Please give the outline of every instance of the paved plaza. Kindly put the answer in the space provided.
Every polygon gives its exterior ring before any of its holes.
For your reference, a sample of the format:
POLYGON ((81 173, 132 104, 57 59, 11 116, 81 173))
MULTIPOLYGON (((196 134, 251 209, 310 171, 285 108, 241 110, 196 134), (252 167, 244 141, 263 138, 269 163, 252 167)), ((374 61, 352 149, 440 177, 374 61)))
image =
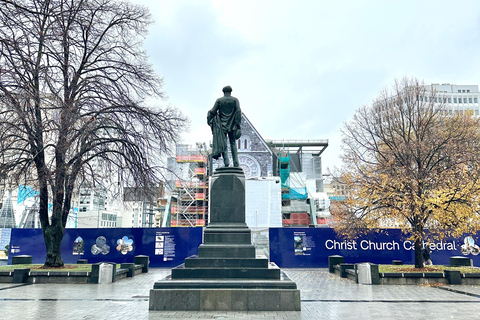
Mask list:
POLYGON ((480 286, 446 285, 439 287, 426 286, 358 285, 349 280, 343 279, 329 273, 327 269, 283 269, 296 282, 301 292, 302 312, 218 312, 148 311, 148 296, 154 282, 170 274, 170 269, 151 268, 148 274, 143 274, 108 284, 68 284, 0 284, 0 319, 7 319, 310 319, 467 319, 478 319, 480 315, 480 286))

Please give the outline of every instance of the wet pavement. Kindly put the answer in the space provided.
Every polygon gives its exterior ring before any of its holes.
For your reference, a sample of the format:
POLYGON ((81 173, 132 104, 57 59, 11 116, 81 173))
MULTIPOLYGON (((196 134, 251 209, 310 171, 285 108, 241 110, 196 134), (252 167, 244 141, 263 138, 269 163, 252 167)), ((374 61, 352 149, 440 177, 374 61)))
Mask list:
POLYGON ((328 273, 328 269, 283 269, 301 290, 302 312, 232 312, 148 311, 149 291, 155 282, 170 274, 170 269, 150 268, 149 273, 121 280, 114 283, 97 285, 93 284, 0 284, 0 319, 7 319, 310 319, 478 319, 480 312, 480 286, 446 285, 440 287, 407 285, 360 285, 332 274, 328 273))

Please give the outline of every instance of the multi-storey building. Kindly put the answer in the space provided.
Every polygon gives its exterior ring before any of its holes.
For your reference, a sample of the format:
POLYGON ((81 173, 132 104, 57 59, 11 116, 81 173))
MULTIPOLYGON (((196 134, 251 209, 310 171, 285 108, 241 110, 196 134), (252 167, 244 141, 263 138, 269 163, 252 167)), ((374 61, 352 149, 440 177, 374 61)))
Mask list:
POLYGON ((16 228, 16 224, 15 215, 12 203, 12 197, 11 192, 8 192, 7 195, 6 199, 3 201, 2 206, 0 210, 0 228, 16 228))
POLYGON ((158 186, 152 186, 149 188, 136 188, 126 187, 123 191, 123 209, 121 214, 122 218, 122 227, 145 228, 151 228, 156 226, 155 217, 158 210, 158 201, 163 193, 163 185, 158 186))
POLYGON ((432 89, 437 92, 436 97, 424 97, 422 98, 431 103, 433 98, 435 103, 444 103, 444 107, 447 112, 451 114, 469 110, 473 111, 475 115, 480 115, 480 94, 478 85, 458 85, 445 83, 443 84, 433 84, 427 87, 427 91, 432 89))
POLYGON ((70 214, 74 222, 71 226, 81 228, 112 228, 117 227, 117 213, 113 211, 106 211, 106 205, 107 193, 105 188, 101 186, 91 187, 85 185, 80 187, 73 203, 74 208, 70 214))

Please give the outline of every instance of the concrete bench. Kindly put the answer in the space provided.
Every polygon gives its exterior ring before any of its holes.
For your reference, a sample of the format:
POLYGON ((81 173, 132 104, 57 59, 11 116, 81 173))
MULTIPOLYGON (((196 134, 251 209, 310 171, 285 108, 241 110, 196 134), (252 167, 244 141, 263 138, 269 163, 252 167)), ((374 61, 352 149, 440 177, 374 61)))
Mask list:
POLYGON ((453 270, 444 270, 445 278, 447 278, 449 284, 462 284, 462 276, 460 272, 461 271, 453 270))
POLYGON ((30 269, 28 268, 23 268, 19 269, 14 269, 13 279, 13 283, 27 283, 29 275, 30 269))
POLYGON ((335 271, 334 266, 340 264, 340 263, 344 263, 344 257, 339 255, 333 255, 328 257, 328 261, 329 271, 330 273, 334 273, 335 271))
POLYGON ((340 277, 343 278, 347 278, 347 272, 348 270, 352 270, 355 271, 354 268, 355 267, 354 264, 344 263, 338 264, 340 272, 340 277))
POLYGON ((32 256, 30 255, 20 255, 16 256, 13 256, 12 259, 12 265, 25 264, 32 264, 32 256))
POLYGON ((345 272, 346 278, 357 283, 357 271, 354 269, 346 269, 345 272))
POLYGON ((134 261, 135 265, 142 265, 142 272, 144 273, 148 273, 149 269, 149 256, 143 255, 138 255, 134 257, 134 261))
POLYGON ((467 257, 459 256, 454 256, 449 258, 450 266, 473 266, 473 260, 467 257))

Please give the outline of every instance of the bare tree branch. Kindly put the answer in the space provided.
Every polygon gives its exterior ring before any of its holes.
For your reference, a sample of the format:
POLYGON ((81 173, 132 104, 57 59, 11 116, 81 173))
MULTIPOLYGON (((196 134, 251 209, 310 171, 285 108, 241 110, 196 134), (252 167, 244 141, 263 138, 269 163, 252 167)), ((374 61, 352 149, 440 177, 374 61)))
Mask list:
POLYGON ((15 182, 34 178, 40 193, 40 218, 47 247, 46 265, 62 265, 59 247, 71 205, 72 193, 79 181, 97 182, 112 172, 120 170, 124 179, 137 186, 152 185, 159 181, 158 158, 169 151, 186 125, 186 118, 174 108, 146 105, 146 98, 163 98, 162 79, 157 76, 141 48, 151 17, 146 8, 124 1, 102 0, 0 0, 0 175, 8 175, 15 182), (53 203, 52 216, 48 215, 48 202, 53 203))

